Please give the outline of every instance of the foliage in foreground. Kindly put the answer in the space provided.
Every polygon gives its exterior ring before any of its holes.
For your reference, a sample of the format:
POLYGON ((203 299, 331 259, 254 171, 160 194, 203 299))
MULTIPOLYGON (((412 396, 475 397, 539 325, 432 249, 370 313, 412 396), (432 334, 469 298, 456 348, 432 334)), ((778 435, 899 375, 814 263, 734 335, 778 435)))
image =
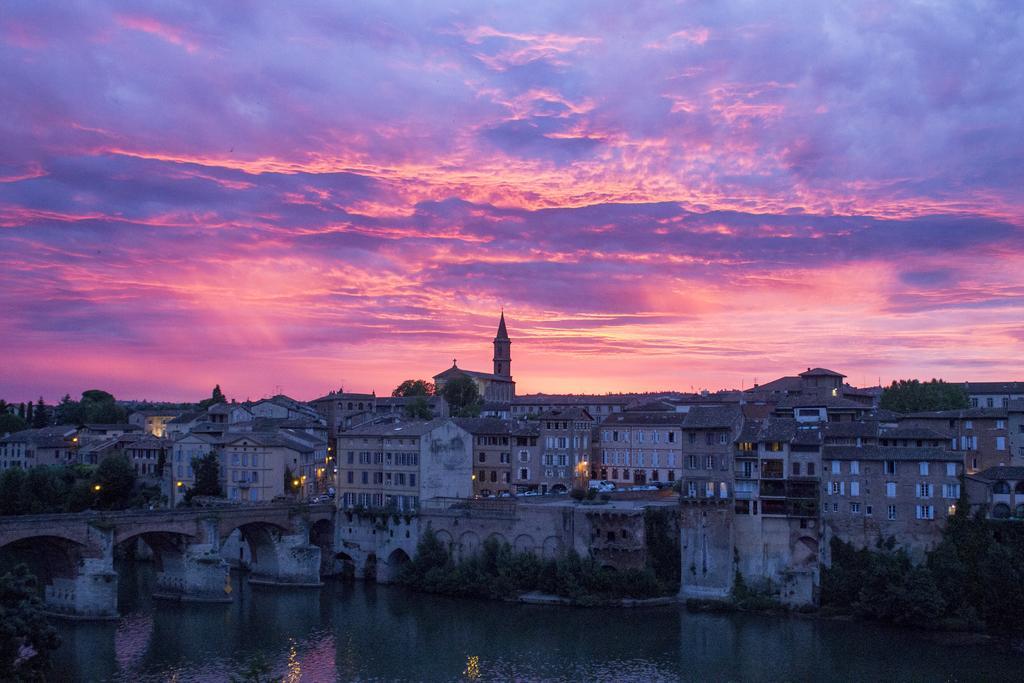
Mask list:
POLYGON ((892 540, 873 549, 857 549, 836 539, 831 542, 832 566, 822 571, 821 592, 822 607, 867 618, 924 628, 982 630, 1001 635, 1024 635, 1024 527, 1018 523, 987 520, 982 516, 968 517, 966 505, 959 505, 957 513, 948 522, 939 545, 928 554, 925 562, 916 566, 892 540))
POLYGON ((0 681, 45 681, 50 668, 49 655, 60 643, 56 632, 46 619, 37 590, 37 581, 25 565, 18 565, 12 571, 0 577, 0 681))
POLYGON ((87 509, 104 510, 115 510, 144 506, 160 500, 161 495, 158 486, 139 486, 134 469, 125 456, 117 455, 108 457, 98 466, 73 465, 57 466, 39 466, 28 469, 12 468, 0 473, 0 515, 11 515, 80 512, 87 509))
POLYGON ((603 567, 593 558, 583 558, 573 551, 556 559, 543 560, 531 553, 514 551, 509 544, 492 539, 485 541, 477 555, 456 562, 433 531, 428 529, 419 541, 415 558, 404 566, 398 578, 399 583, 419 591, 465 597, 480 597, 494 599, 507 599, 522 593, 535 591, 567 598, 579 604, 595 604, 625 598, 650 598, 674 593, 678 587, 660 579, 652 568, 617 571, 603 567))

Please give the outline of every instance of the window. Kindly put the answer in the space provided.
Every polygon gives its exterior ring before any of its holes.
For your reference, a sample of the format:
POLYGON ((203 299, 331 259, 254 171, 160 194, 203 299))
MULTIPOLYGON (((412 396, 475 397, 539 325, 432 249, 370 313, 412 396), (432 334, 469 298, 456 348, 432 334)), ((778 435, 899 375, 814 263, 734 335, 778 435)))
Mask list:
POLYGON ((829 482, 829 495, 838 495, 840 492, 840 482, 834 481, 829 482))
POLYGON ((714 491, 715 487, 714 482, 708 481, 705 484, 705 498, 714 498, 714 491))
POLYGON ((794 476, 800 476, 801 472, 801 466, 800 462, 795 461, 791 463, 791 474, 794 476))
POLYGON ((695 444, 696 442, 696 433, 694 432, 689 432, 688 435, 688 440, 690 444, 695 444))
POLYGON ((860 512, 860 503, 850 503, 850 513, 853 514, 859 514, 860 512))
POLYGON ((897 516, 896 507, 895 505, 889 505, 887 508, 887 519, 891 521, 896 520, 897 516))
POLYGON ((960 495, 960 484, 942 484, 942 497, 949 499, 957 499, 960 495))
POLYGON ((669 432, 668 433, 668 439, 667 439, 669 443, 674 443, 675 441, 675 433, 671 431, 669 432))
POLYGON ((886 474, 892 475, 896 473, 896 461, 885 461, 883 470, 885 475, 886 474))
POLYGON ((929 474, 929 462, 919 462, 919 469, 920 475, 925 476, 929 474))
POLYGON ((525 480, 529 479, 529 470, 525 468, 521 468, 519 471, 519 479, 521 480, 525 480))
POLYGON ((860 470, 859 465, 859 461, 854 460, 850 462, 849 468, 851 474, 859 474, 860 470))
POLYGON ((813 462, 807 462, 807 476, 815 476, 816 472, 816 464, 813 462))
POLYGON ((932 497, 933 493, 933 484, 920 482, 917 487, 917 498, 928 498, 932 497))
POLYGON ((897 486, 896 482, 886 482, 886 496, 891 498, 896 497, 897 493, 897 486))
POLYGON ((996 439, 996 450, 1006 450, 1006 437, 998 436, 996 439))
POLYGON ((997 420, 996 423, 996 428, 999 429, 1004 429, 1005 427, 1005 421, 1003 420, 997 420))
POLYGON ((949 477, 956 477, 956 463, 946 463, 946 475, 949 477))
POLYGON ((714 469, 714 455, 709 455, 705 457, 705 469, 710 470, 714 469))
POLYGON ((719 444, 726 444, 727 440, 727 433, 722 431, 719 435, 719 444))
POLYGON ((687 459, 687 468, 692 470, 697 468, 697 455, 690 454, 687 459))
POLYGON ((934 520, 934 506, 928 505, 918 505, 916 508, 916 518, 922 520, 934 520))
POLYGON ((831 472, 834 474, 839 474, 840 472, 840 462, 838 461, 832 461, 831 466, 831 472))
POLYGON ((859 496, 859 481, 852 481, 850 488, 850 496, 859 496))
POLYGON ((706 432, 705 437, 706 445, 713 445, 714 441, 714 434, 711 432, 706 432))
POLYGON ((696 483, 690 480, 687 484, 687 495, 692 498, 696 497, 696 483))
POLYGON ((865 515, 867 516, 871 516, 873 512, 872 505, 866 505, 865 515))

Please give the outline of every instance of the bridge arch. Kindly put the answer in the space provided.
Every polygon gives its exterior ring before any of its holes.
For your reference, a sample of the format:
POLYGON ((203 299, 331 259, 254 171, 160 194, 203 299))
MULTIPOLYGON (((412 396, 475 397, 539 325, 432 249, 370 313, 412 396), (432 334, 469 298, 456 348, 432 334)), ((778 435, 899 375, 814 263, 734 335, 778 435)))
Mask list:
POLYGON ((466 531, 459 537, 458 555, 458 559, 463 560, 470 558, 479 553, 480 543, 479 535, 472 531, 466 531))
POLYGON ((250 558, 249 567, 254 576, 276 577, 279 573, 277 546, 283 533, 289 531, 284 525, 269 521, 248 521, 229 528, 227 524, 221 528, 221 534, 226 528, 227 534, 222 536, 222 540, 228 538, 236 529, 248 549, 250 558))
POLYGON ((26 563, 37 578, 40 588, 58 578, 72 579, 77 575, 79 566, 87 546, 64 535, 34 534, 20 535, 14 540, 5 542, 0 549, 7 557, 17 563, 26 563))

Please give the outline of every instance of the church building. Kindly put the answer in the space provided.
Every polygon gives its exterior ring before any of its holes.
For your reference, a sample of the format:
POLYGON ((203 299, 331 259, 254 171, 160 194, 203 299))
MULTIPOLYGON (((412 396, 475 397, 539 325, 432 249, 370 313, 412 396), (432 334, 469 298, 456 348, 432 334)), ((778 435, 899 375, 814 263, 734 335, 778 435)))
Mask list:
POLYGON ((459 368, 455 359, 452 367, 434 376, 435 387, 439 393, 446 382, 459 375, 468 377, 476 383, 481 395, 486 402, 509 403, 515 396, 515 384, 511 375, 511 341, 508 336, 503 311, 499 323, 497 334, 493 341, 494 353, 492 374, 459 368))

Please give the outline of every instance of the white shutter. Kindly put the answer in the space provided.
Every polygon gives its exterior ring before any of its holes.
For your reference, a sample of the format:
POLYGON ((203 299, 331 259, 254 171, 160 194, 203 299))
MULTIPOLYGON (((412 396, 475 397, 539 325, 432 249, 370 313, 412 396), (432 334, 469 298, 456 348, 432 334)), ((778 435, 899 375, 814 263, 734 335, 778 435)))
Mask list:
POLYGON ((845 495, 845 482, 840 482, 840 495, 845 495))
POLYGON ((851 481, 851 485, 850 496, 859 496, 859 482, 855 481, 851 481))

